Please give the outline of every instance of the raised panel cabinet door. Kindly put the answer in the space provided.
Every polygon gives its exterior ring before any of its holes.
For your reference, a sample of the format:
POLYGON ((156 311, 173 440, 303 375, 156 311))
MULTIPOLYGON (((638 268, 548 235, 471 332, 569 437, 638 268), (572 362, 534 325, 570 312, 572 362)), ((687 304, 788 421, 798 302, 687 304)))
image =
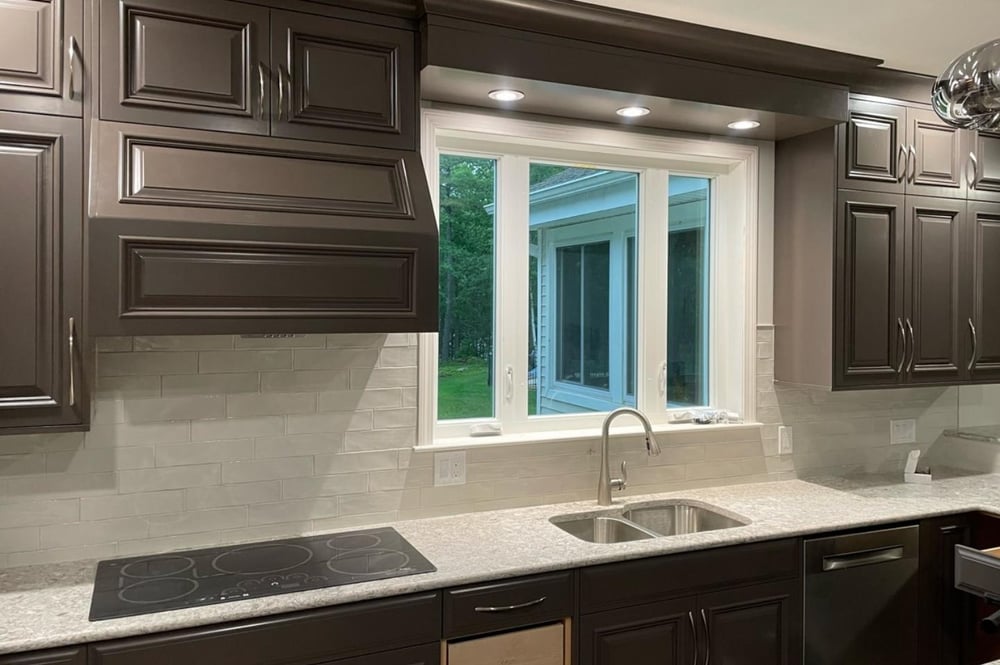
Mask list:
POLYGON ((278 82, 278 94, 272 99, 272 134, 277 136, 415 150, 416 96, 414 34, 405 30, 275 10, 272 14, 272 62, 278 82))
POLYGON ((267 135, 269 123, 267 115, 272 85, 269 66, 269 13, 265 8, 223 0, 101 0, 101 88, 100 115, 102 119, 267 135))
POLYGON ((968 162, 968 133, 947 125, 930 109, 907 108, 907 148, 909 152, 908 172, 906 179, 906 194, 958 198, 966 198, 966 169, 968 162))
POLYGON ((77 116, 82 114, 82 100, 85 84, 85 73, 83 59, 83 0, 0 0, 0 110, 20 111, 77 116))
POLYGON ((971 167, 970 172, 972 183, 969 190, 969 198, 974 199, 1000 202, 1000 134, 994 133, 979 132, 972 137, 973 148, 970 152, 971 167))
POLYGON ((0 309, 4 314, 4 325, 0 326, 0 434, 36 427, 64 427, 84 424, 88 411, 82 371, 82 214, 82 121, 56 116, 37 116, 0 112, 0 199, 3 203, 3 213, 0 217, 0 309))
POLYGON ((969 244, 971 257, 965 263, 971 278, 971 307, 965 325, 972 345, 968 358, 971 381, 992 383, 1000 380, 1000 287, 1000 263, 997 259, 1000 254, 1000 204, 969 202, 970 237, 969 244))
POLYGON ((906 329, 904 299, 905 266, 904 197, 900 195, 843 191, 838 196, 835 275, 834 388, 856 388, 894 385, 901 381, 904 375, 906 329))
POLYGON ((696 631, 696 598, 689 597, 581 616, 580 620, 579 643, 579 665, 691 665, 696 657, 695 645, 696 631))
POLYGON ((920 587, 919 629, 918 636, 919 665, 963 665, 968 662, 975 625, 973 614, 973 596, 955 589, 954 568, 955 545, 972 546, 972 520, 969 515, 950 515, 945 517, 923 520, 920 525, 919 583, 920 587))
POLYGON ((905 326, 907 335, 905 371, 909 383, 953 383, 967 376, 966 366, 962 361, 965 356, 965 325, 962 319, 962 245, 965 237, 966 215, 966 202, 962 200, 906 196, 907 235, 907 265, 905 326))
POLYGON ((906 144, 906 108, 902 106, 851 99, 848 122, 838 128, 839 146, 838 150, 839 188, 896 193, 904 193, 907 161, 906 144))
POLYGON ((801 588, 798 579, 731 589, 699 596, 699 618, 702 624, 705 661, 717 665, 798 665, 802 662, 801 603, 801 588))

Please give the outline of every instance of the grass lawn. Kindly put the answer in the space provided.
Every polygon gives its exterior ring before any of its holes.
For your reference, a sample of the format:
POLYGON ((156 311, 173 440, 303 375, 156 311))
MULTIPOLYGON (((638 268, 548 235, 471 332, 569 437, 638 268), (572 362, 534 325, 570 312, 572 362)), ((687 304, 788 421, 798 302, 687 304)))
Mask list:
MULTIPOLYGON (((488 369, 485 359, 470 359, 443 363, 439 367, 438 396, 438 420, 445 420, 467 418, 488 418, 492 416, 492 388, 488 383, 488 369)), ((529 415, 534 415, 536 402, 535 390, 531 389, 529 396, 529 415)))

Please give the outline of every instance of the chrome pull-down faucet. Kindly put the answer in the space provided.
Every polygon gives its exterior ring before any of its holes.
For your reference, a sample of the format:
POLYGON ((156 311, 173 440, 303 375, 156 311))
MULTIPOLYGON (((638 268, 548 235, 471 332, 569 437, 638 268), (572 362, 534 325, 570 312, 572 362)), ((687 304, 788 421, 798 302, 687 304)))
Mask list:
POLYGON ((622 415, 631 415, 637 418, 644 428, 646 448, 649 455, 660 455, 660 448, 652 430, 651 424, 644 414, 634 408, 622 407, 609 413, 604 422, 602 430, 601 453, 601 466, 598 490, 598 505, 603 506, 612 506, 611 493, 612 489, 624 490, 627 484, 627 466, 624 460, 621 465, 622 477, 612 479, 610 475, 609 460, 609 435, 611 423, 618 417, 622 415))

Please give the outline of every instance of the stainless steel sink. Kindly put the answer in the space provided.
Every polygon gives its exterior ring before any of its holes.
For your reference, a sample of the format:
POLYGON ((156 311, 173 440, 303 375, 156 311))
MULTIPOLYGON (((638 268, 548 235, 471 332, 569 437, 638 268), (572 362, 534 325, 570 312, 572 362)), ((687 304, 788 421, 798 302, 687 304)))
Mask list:
POLYGON ((555 526, 580 539, 588 542, 605 544, 627 542, 654 538, 658 535, 629 522, 617 517, 599 516, 559 521, 553 521, 555 526))
POLYGON ((681 502, 676 503, 642 506, 626 510, 623 515, 624 519, 664 536, 687 534, 744 526, 747 522, 721 513, 704 506, 681 502))
POLYGON ((552 518, 551 522, 560 529, 584 541, 605 544, 628 542, 660 537, 695 533, 744 526, 750 523, 736 516, 725 514, 708 506, 682 501, 673 501, 627 507, 621 515, 607 515, 583 517, 563 516, 552 518))

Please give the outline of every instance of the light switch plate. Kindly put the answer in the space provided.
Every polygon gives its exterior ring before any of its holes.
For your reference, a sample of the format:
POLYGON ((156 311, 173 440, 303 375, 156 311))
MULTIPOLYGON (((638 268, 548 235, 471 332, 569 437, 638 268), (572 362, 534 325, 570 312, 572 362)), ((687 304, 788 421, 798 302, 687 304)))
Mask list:
POLYGON ((464 485, 466 482, 466 454, 463 449, 462 451, 456 451, 435 453, 434 458, 434 486, 464 485))
POLYGON ((778 431, 778 450, 779 454, 784 455, 793 454, 793 435, 792 428, 787 426, 779 426, 778 431))
POLYGON ((900 420, 892 420, 890 430, 890 444, 896 444, 916 443, 916 419, 902 419, 900 420))

